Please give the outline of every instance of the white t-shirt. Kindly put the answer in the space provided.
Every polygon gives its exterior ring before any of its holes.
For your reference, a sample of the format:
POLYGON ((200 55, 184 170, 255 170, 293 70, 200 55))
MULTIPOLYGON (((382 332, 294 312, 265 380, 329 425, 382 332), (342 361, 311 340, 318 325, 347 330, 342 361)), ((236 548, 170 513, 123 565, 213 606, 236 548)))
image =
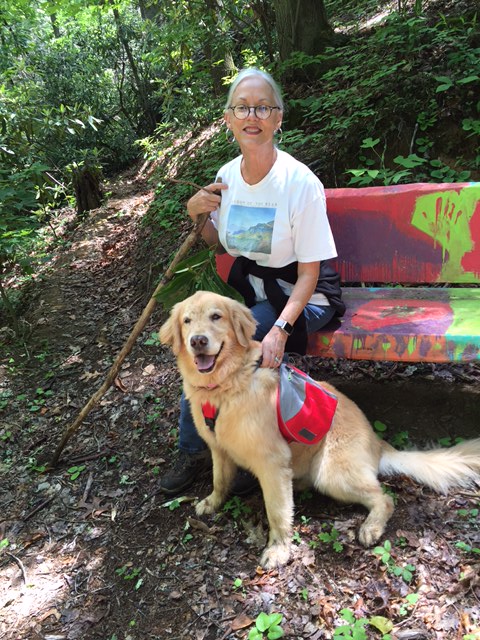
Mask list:
MULTIPOLYGON (((279 268, 296 261, 306 263, 326 260, 338 256, 326 212, 326 203, 323 185, 309 168, 284 151, 277 150, 277 158, 271 170, 259 183, 252 185, 246 183, 241 174, 241 155, 225 165, 216 173, 229 188, 221 192, 222 198, 221 207, 210 216, 218 230, 220 242, 229 254, 235 257, 244 256, 262 266, 279 268)), ((262 279, 249 275, 258 302, 266 299, 262 279)), ((309 302, 318 305, 328 305, 327 299, 321 294, 315 293, 309 302)), ((286 294, 290 295, 293 285, 282 280, 277 280, 286 294)))

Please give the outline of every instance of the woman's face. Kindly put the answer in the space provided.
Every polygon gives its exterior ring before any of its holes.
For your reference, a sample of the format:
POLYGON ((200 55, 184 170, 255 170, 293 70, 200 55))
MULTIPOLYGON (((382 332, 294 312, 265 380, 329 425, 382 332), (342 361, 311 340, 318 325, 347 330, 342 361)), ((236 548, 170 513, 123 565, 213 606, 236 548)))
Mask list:
MULTIPOLYGON (((268 119, 262 120, 256 116, 252 108, 247 118, 243 120, 237 119, 230 108, 225 115, 226 126, 231 129, 240 147, 247 145, 252 146, 263 144, 273 145, 273 139, 274 133, 281 125, 283 113, 278 109, 274 109, 268 119)), ((233 93, 230 107, 244 105, 250 107, 254 107, 262 105, 273 107, 278 106, 275 101, 272 88, 262 77, 252 76, 242 80, 233 93)))

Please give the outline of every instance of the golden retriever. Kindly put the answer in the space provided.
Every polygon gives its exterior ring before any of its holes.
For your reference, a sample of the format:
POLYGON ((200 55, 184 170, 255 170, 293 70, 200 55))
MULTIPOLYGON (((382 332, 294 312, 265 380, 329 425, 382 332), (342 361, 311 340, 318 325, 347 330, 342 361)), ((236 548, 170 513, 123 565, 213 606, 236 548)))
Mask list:
POLYGON ((270 529, 268 543, 260 562, 267 569, 286 563, 290 557, 293 513, 293 480, 297 481, 304 487, 310 485, 320 492, 340 501, 365 505, 369 512, 359 531, 359 541, 366 546, 376 543, 382 535, 394 508, 393 498, 383 492, 377 475, 405 474, 437 491, 445 492, 452 487, 468 485, 480 481, 480 438, 463 442, 449 449, 434 449, 426 451, 398 451, 377 437, 367 419, 356 404, 325 381, 320 384, 336 395, 339 401, 331 429, 319 443, 314 445, 288 444, 278 430, 276 408, 277 370, 258 367, 262 346, 251 339, 255 329, 255 322, 248 308, 236 301, 210 292, 200 291, 175 306, 159 333, 161 343, 171 346, 176 357, 197 430, 211 449, 213 462, 213 492, 195 506, 197 515, 210 514, 219 508, 225 500, 238 466, 248 469, 258 478, 262 490, 270 529), (218 413, 214 429, 207 425, 201 407, 208 402, 218 413))

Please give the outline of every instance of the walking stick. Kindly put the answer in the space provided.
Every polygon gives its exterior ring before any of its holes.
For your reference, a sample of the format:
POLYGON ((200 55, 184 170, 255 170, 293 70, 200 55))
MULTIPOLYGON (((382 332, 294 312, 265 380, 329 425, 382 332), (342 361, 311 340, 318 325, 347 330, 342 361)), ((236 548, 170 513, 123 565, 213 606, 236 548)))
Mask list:
MULTIPOLYGON (((110 369, 102 386, 93 394, 72 423, 68 426, 59 443, 51 460, 47 465, 47 469, 53 469, 57 464, 64 448, 70 439, 75 433, 84 420, 114 382, 125 359, 130 352, 139 335, 143 330, 157 303, 156 295, 172 278, 179 262, 185 258, 192 247, 198 239, 210 215, 206 213, 198 216, 196 224, 179 249, 155 290, 124 345, 110 369)), ((191 185, 197 189, 205 189, 195 183, 172 179, 172 181, 191 185)))

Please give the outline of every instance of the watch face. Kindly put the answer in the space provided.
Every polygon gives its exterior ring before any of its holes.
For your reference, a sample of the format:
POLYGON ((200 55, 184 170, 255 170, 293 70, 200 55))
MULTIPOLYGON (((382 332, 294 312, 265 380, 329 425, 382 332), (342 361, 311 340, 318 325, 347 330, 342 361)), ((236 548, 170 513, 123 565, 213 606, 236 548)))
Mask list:
POLYGON ((274 325, 279 327, 289 335, 291 335, 293 331, 293 326, 289 323, 287 321, 281 320, 277 320, 274 325))

